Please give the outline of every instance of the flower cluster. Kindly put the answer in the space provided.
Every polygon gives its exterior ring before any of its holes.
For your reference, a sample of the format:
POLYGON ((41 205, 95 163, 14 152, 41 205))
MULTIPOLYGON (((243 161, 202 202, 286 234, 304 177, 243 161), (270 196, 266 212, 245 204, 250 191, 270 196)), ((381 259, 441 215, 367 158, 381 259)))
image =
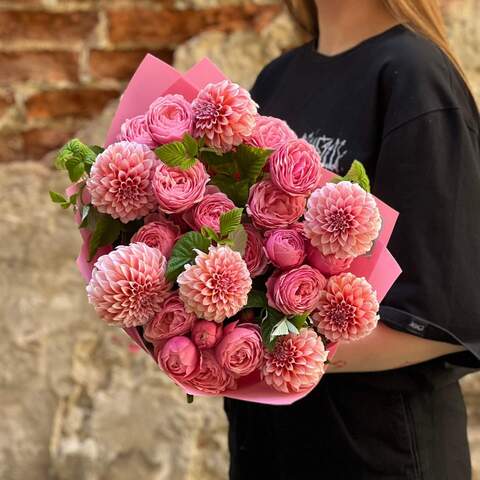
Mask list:
POLYGON ((90 229, 90 252, 93 259, 96 247, 110 245, 111 251, 96 260, 87 290, 88 297, 100 317, 109 324, 125 328, 136 328, 161 369, 174 381, 188 391, 214 395, 224 394, 256 380, 283 394, 307 392, 320 382, 331 343, 361 339, 377 325, 379 304, 374 290, 366 279, 349 272, 354 259, 370 252, 379 234, 382 220, 374 197, 353 180, 329 181, 316 148, 297 136, 283 120, 257 114, 257 106, 246 90, 228 80, 207 84, 191 102, 176 92, 157 98, 143 114, 123 121, 117 141, 99 153, 85 176, 81 228, 90 229))

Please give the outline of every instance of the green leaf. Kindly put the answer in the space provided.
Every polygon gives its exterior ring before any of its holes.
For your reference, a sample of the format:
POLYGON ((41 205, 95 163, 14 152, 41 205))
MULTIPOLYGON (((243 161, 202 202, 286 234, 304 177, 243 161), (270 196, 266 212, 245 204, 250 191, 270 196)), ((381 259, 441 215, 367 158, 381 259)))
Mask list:
POLYGON ((213 241, 218 242, 220 239, 217 233, 211 228, 207 226, 203 226, 200 231, 201 234, 205 237, 213 241))
POLYGON ((276 323, 272 329, 270 336, 271 338, 286 335, 289 333, 289 329, 287 324, 287 320, 288 319, 284 318, 277 323, 276 323))
POLYGON ((220 217, 220 233, 222 237, 225 237, 236 230, 241 223, 242 214, 243 212, 243 208, 235 208, 223 214, 220 217))
POLYGON ((65 163, 65 168, 67 169, 69 177, 72 182, 76 182, 82 177, 85 172, 85 166, 82 160, 78 158, 74 157, 69 159, 65 163))
POLYGON ((220 174, 213 177, 210 183, 216 186, 224 193, 239 207, 243 207, 247 202, 249 191, 250 186, 248 180, 244 180, 236 181, 231 177, 223 174, 220 174))
POLYGON ((77 199, 79 194, 77 193, 72 194, 69 198, 69 202, 71 205, 75 205, 77 201, 77 199))
MULTIPOLYGON (((234 175, 236 172, 236 165, 231 152, 222 154, 208 150, 207 151, 203 150, 201 154, 201 158, 203 162, 207 164, 209 168, 217 174, 224 174, 230 176, 234 175)), ((231 181, 235 181, 232 178, 231 181)))
POLYGON ((247 303, 244 308, 267 308, 268 304, 265 292, 258 290, 251 290, 248 295, 248 299, 247 303))
POLYGON ((89 214, 91 206, 92 205, 84 205, 82 208, 81 219, 82 224, 86 219, 89 214))
POLYGON ((66 161, 71 161, 71 165, 75 165, 87 163, 93 164, 97 156, 97 153, 78 139, 73 139, 60 149, 60 150, 55 159, 54 163, 56 168, 63 170, 67 169, 66 161))
POLYGON ((210 245, 211 241, 203 236, 198 232, 192 231, 183 235, 175 244, 170 258, 168 262, 166 276, 169 281, 174 281, 183 270, 185 265, 192 262, 197 255, 196 249, 207 252, 210 245))
POLYGON ((370 192, 370 183, 369 178, 366 172, 365 168, 361 162, 357 160, 354 160, 349 170, 343 179, 349 181, 356 183, 362 188, 368 192, 370 192))
POLYGON ((274 349, 276 341, 278 337, 271 335, 274 328, 284 317, 283 313, 280 312, 268 306, 265 310, 265 314, 262 321, 261 328, 262 340, 267 349, 271 351, 274 349))
POLYGON ((296 315, 290 318, 289 317, 289 321, 298 329, 300 329, 305 325, 310 313, 308 312, 305 313, 301 315, 296 315))
POLYGON ((293 323, 288 320, 286 322, 287 328, 289 333, 298 334, 299 334, 299 330, 293 323))
POLYGON ((194 401, 194 396, 190 394, 186 394, 186 400, 188 404, 192 404, 194 401))
POLYGON ((235 231, 232 232, 227 236, 230 241, 232 250, 239 252, 243 257, 245 253, 246 245, 247 245, 248 237, 244 227, 240 224, 235 231))
POLYGON ((98 214, 98 216, 93 234, 90 240, 89 249, 89 261, 91 261, 99 248, 107 245, 111 245, 118 237, 122 228, 122 224, 119 220, 115 219, 108 215, 104 214, 98 214))
POLYGON ((185 133, 183 137, 182 142, 184 146, 187 153, 190 157, 195 159, 198 155, 199 148, 197 142, 192 136, 187 133, 185 133))
POLYGON ((59 193, 53 191, 49 191, 50 199, 51 197, 52 202, 57 203, 64 203, 69 201, 64 197, 64 196, 59 193))
POLYGON ((97 145, 89 145, 89 147, 94 153, 97 156, 105 151, 105 148, 102 147, 97 145))
POLYGON ((189 156, 187 150, 182 142, 176 141, 161 146, 156 149, 155 152, 158 158, 166 165, 170 167, 177 167, 185 170, 191 167, 195 164, 196 160, 195 158, 189 156))
POLYGON ((260 174, 262 173, 269 156, 272 152, 272 150, 263 149, 243 144, 241 143, 234 154, 234 158, 240 174, 240 178, 243 180, 248 180, 251 186, 256 182, 260 174))

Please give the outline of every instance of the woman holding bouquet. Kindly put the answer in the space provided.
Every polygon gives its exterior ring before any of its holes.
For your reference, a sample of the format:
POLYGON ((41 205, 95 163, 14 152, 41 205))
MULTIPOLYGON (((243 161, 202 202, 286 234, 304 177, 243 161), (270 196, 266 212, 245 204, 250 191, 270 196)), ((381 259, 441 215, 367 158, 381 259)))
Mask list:
POLYGON ((480 205, 480 123, 477 109, 462 72, 446 40, 439 8, 435 0, 341 0, 301 0, 289 6, 295 17, 313 33, 314 40, 275 59, 260 73, 251 94, 260 105, 262 114, 284 118, 295 131, 319 148, 325 166, 343 175, 355 158, 363 162, 373 183, 373 193, 401 213, 388 247, 404 271, 381 305, 379 327, 367 338, 341 345, 327 374, 309 396, 286 408, 225 399, 225 407, 230 423, 231 480, 257 479, 295 480, 304 478, 462 480, 471 479, 465 408, 457 380, 480 365, 480 297, 476 291, 480 278, 480 227, 477 210, 480 205))

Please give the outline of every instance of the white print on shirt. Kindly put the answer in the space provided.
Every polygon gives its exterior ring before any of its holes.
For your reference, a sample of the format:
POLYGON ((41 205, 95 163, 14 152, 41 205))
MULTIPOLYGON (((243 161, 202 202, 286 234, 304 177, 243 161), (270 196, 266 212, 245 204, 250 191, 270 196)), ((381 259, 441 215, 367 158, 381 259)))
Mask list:
POLYGON ((322 165, 327 169, 336 173, 339 173, 340 161, 349 151, 345 148, 347 141, 341 139, 329 137, 322 134, 318 131, 308 133, 304 133, 302 137, 316 148, 320 155, 322 161, 322 165))

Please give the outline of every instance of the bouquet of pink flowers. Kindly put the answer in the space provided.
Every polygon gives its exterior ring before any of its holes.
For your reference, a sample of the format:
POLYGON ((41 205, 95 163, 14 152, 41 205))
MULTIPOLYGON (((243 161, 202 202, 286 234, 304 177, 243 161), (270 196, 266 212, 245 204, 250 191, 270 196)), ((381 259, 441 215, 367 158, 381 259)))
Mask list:
POLYGON ((322 168, 321 158, 313 146, 298 137, 283 120, 257 115, 257 106, 246 90, 228 80, 206 59, 184 76, 149 55, 140 67, 123 96, 105 147, 88 146, 74 139, 61 150, 55 164, 68 172, 72 185, 65 196, 51 191, 52 200, 65 208, 73 205, 84 242, 77 263, 88 284, 87 294, 99 317, 110 325, 123 328, 188 395, 221 395, 265 403, 289 404, 307 394, 320 381, 337 342, 357 340, 369 334, 377 325, 379 302, 401 271, 386 248, 397 214, 369 192, 369 180, 360 162, 354 162, 346 176, 341 178, 322 168))

